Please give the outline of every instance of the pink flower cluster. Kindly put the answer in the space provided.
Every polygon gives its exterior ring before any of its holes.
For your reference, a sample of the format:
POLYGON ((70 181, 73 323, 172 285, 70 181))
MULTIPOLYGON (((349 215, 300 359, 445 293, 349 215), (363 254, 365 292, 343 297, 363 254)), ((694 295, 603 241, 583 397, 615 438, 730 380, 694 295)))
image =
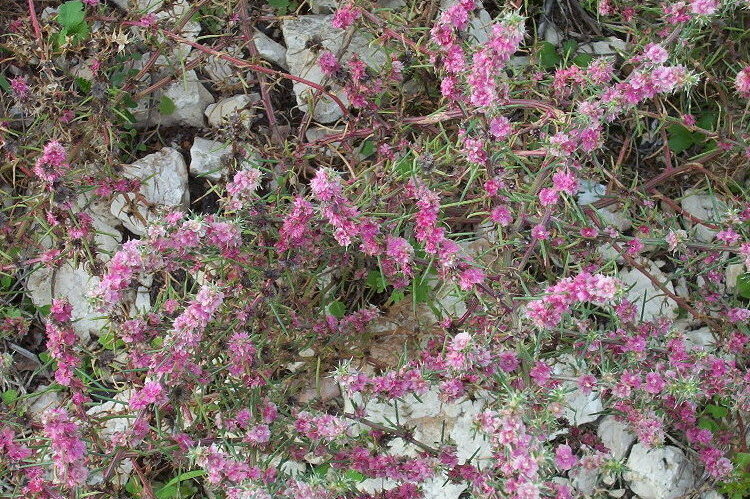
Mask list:
POLYGON ((587 272, 582 272, 576 276, 567 278, 548 288, 543 298, 527 303, 526 314, 539 328, 551 328, 556 326, 561 320, 563 316, 574 304, 588 302, 599 305, 606 304, 614 298, 618 288, 618 284, 616 279, 599 274, 591 274, 587 272))
POLYGON ((55 380, 63 386, 81 388, 81 383, 77 381, 73 372, 80 364, 80 359, 74 351, 78 338, 70 323, 72 307, 66 299, 53 299, 51 313, 52 321, 48 321, 46 325, 47 349, 51 357, 57 361, 57 365, 55 373, 55 380))
POLYGON ((38 158, 33 169, 34 173, 45 182, 51 185, 58 181, 69 168, 66 151, 60 142, 56 141, 51 141, 44 147, 42 156, 38 158))
POLYGON ((239 210, 251 199, 254 192, 260 185, 261 174, 260 170, 253 168, 247 168, 239 171, 234 176, 232 181, 227 184, 226 189, 230 196, 227 209, 232 210, 239 210))
POLYGON ((324 168, 318 170, 310 185, 314 197, 321 203, 323 215, 334 228, 334 239, 343 246, 348 246, 356 236, 360 235, 359 210, 350 203, 348 199, 344 196, 342 187, 339 180, 331 170, 324 168))
POLYGON ((351 26, 362 14, 360 9, 350 4, 345 4, 338 8, 333 17, 331 22, 334 27, 340 29, 345 29, 351 26))
POLYGON ((61 408, 47 410, 42 416, 43 430, 44 435, 50 440, 54 473, 53 481, 68 488, 78 487, 84 484, 88 475, 88 470, 86 466, 86 446, 80 436, 78 425, 71 420, 66 410, 61 408))
POLYGON ((323 440, 332 441, 346 432, 347 426, 345 422, 339 418, 329 414, 325 414, 316 416, 306 411, 302 411, 297 416, 294 425, 296 431, 300 434, 312 440, 323 440))

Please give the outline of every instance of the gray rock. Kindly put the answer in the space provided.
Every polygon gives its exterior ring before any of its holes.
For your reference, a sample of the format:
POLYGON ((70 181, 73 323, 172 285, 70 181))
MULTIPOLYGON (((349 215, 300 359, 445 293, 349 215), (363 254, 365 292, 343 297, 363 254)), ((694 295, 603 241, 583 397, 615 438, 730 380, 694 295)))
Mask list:
POLYGON ((602 184, 589 180, 580 180, 578 195, 578 205, 586 205, 591 204, 599 200, 606 195, 606 186, 602 184))
POLYGON ((180 125, 200 128, 204 126, 204 112, 208 106, 214 102, 214 98, 198 79, 195 71, 191 70, 184 73, 181 78, 171 84, 162 92, 156 92, 151 101, 145 99, 139 102, 134 114, 137 125, 141 127, 160 126, 171 126, 180 125), (174 105, 174 111, 169 114, 161 114, 158 107, 163 97, 169 98, 174 105))
POLYGON ((230 147, 224 143, 199 137, 195 137, 193 145, 190 150, 191 160, 189 169, 191 175, 206 178, 214 182, 219 180, 225 172, 222 169, 222 159, 226 154, 230 153, 230 147))
MULTIPOLYGON (((618 276, 627 291, 626 298, 637 306, 639 315, 646 321, 654 320, 659 317, 675 318, 679 307, 673 299, 664 295, 663 291, 655 286, 647 276, 637 269, 630 269, 620 272, 618 276)), ((641 259, 639 263, 643 265, 646 271, 672 293, 674 293, 674 287, 665 274, 652 261, 641 259)))
POLYGON ((273 40, 262 32, 258 30, 254 30, 253 40, 258 51, 261 57, 266 60, 273 63, 286 70, 288 69, 287 58, 287 49, 282 45, 273 40))
POLYGON ((89 301, 88 292, 100 282, 99 278, 90 274, 83 265, 74 266, 69 262, 56 269, 41 267, 34 271, 29 277, 26 283, 28 294, 35 306, 40 307, 51 304, 53 298, 67 298, 72 307, 73 328, 81 341, 85 343, 90 339, 90 335, 99 336, 107 321, 102 318, 100 313, 96 311, 89 301))
POLYGON ((740 275, 746 273, 746 269, 744 264, 731 264, 726 267, 725 273, 725 279, 726 287, 727 291, 733 292, 737 286, 737 280, 740 275))
POLYGON ((709 327, 703 327, 698 329, 685 332, 686 341, 691 345, 705 349, 712 347, 717 342, 709 327))
POLYGON ((30 415, 35 419, 40 419, 43 413, 48 410, 57 408, 61 406, 63 402, 63 398, 58 391, 51 389, 49 385, 39 385, 35 391, 29 399, 27 399, 27 408, 30 415))
POLYGON ((622 475, 632 491, 643 499, 670 499, 678 497, 693 489, 695 482, 695 470, 693 465, 679 448, 672 446, 648 449, 643 444, 635 444, 632 449, 627 463, 628 471, 622 475))
POLYGON ((249 110, 243 110, 249 105, 254 102, 258 102, 261 97, 257 94, 241 94, 223 99, 214 104, 207 106, 205 110, 205 115, 209 123, 213 127, 220 127, 234 115, 239 112, 242 121, 247 127, 251 122, 254 113, 249 110))
MULTIPOLYGON (((705 194, 701 194, 691 190, 687 194, 681 201, 681 208, 694 217, 710 223, 719 223, 727 208, 725 203, 714 195, 705 194)), ((717 232, 701 224, 695 224, 687 217, 682 218, 687 228, 693 228, 696 238, 703 242, 710 242, 717 232)))
POLYGON ((148 155, 130 165, 126 165, 123 170, 123 175, 128 178, 141 180, 141 187, 139 192, 145 199, 146 205, 139 201, 137 196, 120 194, 113 199, 111 213, 122 222, 125 227, 139 235, 144 235, 146 227, 141 217, 147 222, 156 218, 156 211, 167 209, 186 209, 189 201, 188 182, 188 170, 182 155, 173 148, 166 147, 158 152, 148 155), (138 211, 140 217, 135 214, 134 210, 138 211))
MULTIPOLYGON (((479 8, 471 13, 469 19, 469 24, 467 31, 470 40, 475 41, 477 45, 481 45, 487 42, 490 38, 492 31, 492 18, 484 8, 479 8)), ((446 10, 457 2, 457 0, 441 0, 440 9, 441 13, 446 10)))
MULTIPOLYGON (((282 30, 287 47, 286 57, 290 73, 315 83, 319 84, 326 79, 317 63, 319 51, 315 46, 311 47, 307 42, 318 42, 325 49, 337 55, 345 40, 345 31, 335 28, 331 24, 332 15, 305 15, 283 21, 282 30)), ((370 46, 370 40, 360 32, 354 34, 349 45, 342 58, 345 63, 355 53, 369 66, 377 70, 385 63, 386 55, 380 48, 370 46)), ((342 117, 344 113, 335 102, 327 96, 320 95, 313 111, 313 119, 321 123, 331 123, 342 117)), ((304 83, 294 82, 293 88, 298 105, 303 112, 308 112, 308 99, 318 92, 304 83)), ((348 107, 349 103, 342 89, 334 84, 331 91, 348 107)))
POLYGON ((628 451, 635 440, 635 436, 628 429, 627 424, 617 421, 614 416, 605 416, 597 428, 597 434, 605 446, 610 450, 612 457, 618 460, 622 459, 627 455, 628 451))

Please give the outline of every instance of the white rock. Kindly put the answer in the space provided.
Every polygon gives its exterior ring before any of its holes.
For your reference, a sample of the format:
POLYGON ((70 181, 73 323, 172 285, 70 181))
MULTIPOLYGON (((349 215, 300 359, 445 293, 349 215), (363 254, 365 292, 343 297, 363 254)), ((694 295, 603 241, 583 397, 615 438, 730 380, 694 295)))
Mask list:
POLYGON ((27 399, 29 414, 35 419, 40 419, 44 412, 48 410, 60 407, 63 402, 63 398, 58 391, 50 389, 50 385, 39 385, 35 391, 29 399, 27 399))
POLYGON ((92 217, 93 228, 96 232, 94 236, 94 242, 98 252, 96 256, 101 260, 105 262, 109 260, 111 254, 118 250, 122 239, 122 233, 119 229, 121 222, 111 214, 109 204, 103 200, 99 199, 88 193, 83 193, 77 197, 74 210, 86 213, 92 217))
MULTIPOLYGON (((155 219, 157 210, 174 208, 181 209, 187 208, 189 200, 188 183, 188 170, 182 155, 173 148, 166 147, 157 152, 146 156, 130 165, 126 165, 123 170, 123 175, 128 178, 141 180, 140 193, 153 208, 138 203, 133 194, 126 194, 136 205, 137 212, 147 221, 155 219)), ((120 220, 130 231, 142 236, 145 232, 145 226, 142 220, 132 213, 130 204, 126 200, 125 195, 121 194, 112 199, 111 213, 120 220)))
POLYGON ((626 424, 616 420, 615 416, 605 416, 597 428, 597 434, 602 441, 603 445, 609 449, 611 454, 614 459, 621 460, 626 456, 628 451, 635 440, 635 436, 628 429, 626 424))
MULTIPOLYGON (((97 429, 97 433, 106 439, 110 439, 116 435, 125 432, 132 424, 133 418, 128 416, 128 404, 118 400, 112 400, 92 407, 87 410, 87 414, 100 423, 100 427, 97 429)), ((129 399, 131 391, 127 391, 128 395, 124 400, 129 399)))
POLYGON ((164 92, 155 92, 153 100, 144 99, 139 102, 134 114, 138 126, 146 127, 151 126, 170 126, 181 125, 199 128, 204 126, 204 112, 208 106, 214 102, 214 98, 199 80, 194 70, 185 72, 180 78, 169 85, 164 92), (159 106, 162 96, 169 98, 174 105, 174 111, 169 114, 163 114, 159 112, 159 106))
MULTIPOLYGON (((315 14, 330 14, 335 12, 340 2, 337 0, 306 0, 311 10, 315 14)), ((376 0, 375 7, 379 9, 397 9, 405 7, 406 3, 402 0, 376 0)))
POLYGON ((610 36, 604 40, 583 44, 579 47, 579 51, 586 54, 605 56, 619 55, 625 52, 627 48, 627 44, 622 40, 614 36, 610 36))
POLYGON ((239 94, 219 101, 206 107, 205 111, 205 115, 209 123, 213 127, 219 127, 231 118, 235 114, 239 112, 243 122, 247 127, 250 123, 253 115, 252 111, 243 111, 249 104, 259 101, 260 97, 256 94, 239 94))
POLYGON ((733 292, 736 288, 737 281, 738 277, 746 272, 745 264, 731 264, 726 267, 725 273, 725 282, 727 290, 733 292))
POLYGON ((703 328, 685 332, 686 341, 692 345, 706 349, 714 345, 716 341, 709 327, 701 327, 703 328))
POLYGON ((602 184, 589 180, 580 180, 578 195, 578 205, 586 205, 591 204, 599 200, 606 195, 606 186, 602 184))
POLYGON ((458 499, 463 491, 467 488, 466 484, 452 482, 444 475, 436 476, 422 483, 423 495, 424 499, 458 499))
POLYGON ((277 65, 286 70, 288 69, 287 59, 287 49, 282 45, 272 39, 260 31, 256 29, 253 35, 253 40, 260 56, 264 59, 277 65))
POLYGON ((229 146, 221 142, 206 139, 199 137, 195 137, 193 145, 190 150, 191 160, 189 170, 191 175, 206 178, 214 182, 219 180, 225 172, 222 169, 222 158, 227 154, 231 152, 229 146))
POLYGON ((165 0, 112 0, 119 7, 123 9, 133 9, 145 13, 155 12, 161 8, 165 0))
MULTIPOLYGON (((584 394, 575 381, 567 380, 563 382, 561 387, 568 392, 565 395, 566 406, 562 415, 575 426, 577 426, 598 420, 603 407, 600 396, 597 391, 593 391, 589 394, 584 394)), ((586 373, 585 367, 577 372, 574 366, 578 363, 574 357, 566 354, 560 357, 558 362, 553 367, 553 371, 555 375, 564 377, 573 378, 577 377, 586 373)))
POLYGON ((599 472, 597 469, 591 469, 579 467, 570 471, 569 474, 572 486, 585 497, 591 497, 598 482, 599 472))
MULTIPOLYGON (((319 51, 314 47, 309 47, 308 42, 319 42, 324 49, 336 54, 342 47, 345 31, 335 28, 331 24, 332 15, 305 15, 282 21, 282 31, 287 47, 286 57, 290 73, 315 83, 319 84, 326 79, 317 63, 319 51)), ((384 52, 375 45, 370 46, 370 40, 363 34, 357 31, 352 38, 351 42, 342 58, 344 62, 351 58, 352 54, 357 54, 363 62, 377 71, 387 61, 384 52)), ((325 95, 320 95, 313 111, 313 119, 321 123, 331 123, 342 117, 344 113, 335 102, 325 95)), ((306 84, 295 82, 293 87, 298 105, 303 112, 308 112, 308 99, 317 92, 306 84)), ((332 92, 348 107, 349 102, 341 88, 333 84, 332 92)))
POLYGON ((67 298, 72 307, 73 328, 81 341, 85 343, 89 340, 91 334, 98 336, 106 322, 89 302, 88 291, 99 284, 99 278, 90 274, 82 264, 74 268, 71 263, 67 263, 56 269, 42 267, 34 271, 29 277, 26 284, 29 296, 35 306, 39 307, 51 304, 53 298, 67 298))
POLYGON ((673 446, 649 449, 639 443, 633 446, 627 463, 628 471, 622 475, 632 491, 643 499, 670 499, 678 497, 693 489, 695 482, 695 470, 693 464, 689 461, 681 450, 673 446))
MULTIPOLYGON (((701 194, 696 191, 690 190, 685 197, 681 198, 681 208, 694 217, 709 223, 720 223, 722 216, 726 211, 726 204, 714 195, 706 194, 701 194)), ((701 224, 695 224, 687 217, 683 217, 684 222, 687 228, 693 227, 696 237, 703 242, 710 242, 717 232, 701 224)))
POLYGON ((596 212, 605 224, 614 227, 620 232, 626 231, 632 227, 631 219, 618 211, 613 211, 609 208, 601 208, 596 210, 596 212))
MULTIPOLYGON (((672 298, 665 296, 661 289, 655 287, 649 278, 637 269, 631 269, 619 272, 618 276, 627 291, 626 298, 638 307, 638 318, 642 316, 643 320, 648 321, 661 317, 665 317, 671 319, 676 317, 678 308, 677 304, 672 298)), ((674 287, 665 274, 651 261, 643 259, 639 262, 644 268, 650 274, 670 292, 674 294, 674 287)))

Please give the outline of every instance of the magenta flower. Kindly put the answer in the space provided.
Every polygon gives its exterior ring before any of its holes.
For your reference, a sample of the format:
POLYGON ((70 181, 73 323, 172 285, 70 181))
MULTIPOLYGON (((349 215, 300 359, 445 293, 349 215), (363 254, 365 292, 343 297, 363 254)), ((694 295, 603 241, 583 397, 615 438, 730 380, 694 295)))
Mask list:
POLYGON ((559 445, 556 450, 555 457, 555 464, 559 469, 564 471, 572 468, 578 463, 578 458, 573 454, 570 446, 566 445, 559 445))

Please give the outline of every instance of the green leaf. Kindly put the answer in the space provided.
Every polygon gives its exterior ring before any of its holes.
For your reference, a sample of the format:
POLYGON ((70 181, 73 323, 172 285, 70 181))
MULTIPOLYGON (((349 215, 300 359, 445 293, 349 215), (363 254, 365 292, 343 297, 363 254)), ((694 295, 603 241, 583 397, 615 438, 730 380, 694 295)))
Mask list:
POLYGON ((729 414, 729 410, 725 407, 711 404, 706 407, 706 412, 708 412, 713 418, 718 419, 725 417, 729 414))
POLYGON ((3 402, 7 405, 11 405, 18 397, 19 394, 17 390, 11 389, 7 390, 2 393, 2 398, 3 402))
POLYGON ((173 100, 166 96, 162 96, 159 105, 158 109, 160 113, 164 115, 168 115, 172 114, 176 110, 176 106, 173 100))
POLYGON ((340 301, 336 300, 336 301, 329 303, 328 310, 329 314, 337 318, 341 318, 345 315, 346 311, 346 306, 340 301))
POLYGON ((157 499, 169 499, 177 497, 179 491, 178 487, 174 486, 164 486, 154 493, 157 499))
POLYGON ((556 50, 554 45, 548 42, 541 42, 541 48, 539 54, 541 64, 544 68, 549 69, 554 68, 562 60, 556 50))
POLYGON ((581 68, 587 68, 594 59, 593 55, 581 53, 583 54, 579 54, 572 59, 573 64, 581 68))
POLYGON ((5 308, 2 315, 5 317, 11 318, 15 318, 22 317, 23 313, 21 309, 14 307, 9 307, 5 308))
POLYGON ((11 90, 11 86, 8 80, 2 75, 0 75, 0 89, 4 90, 4 91, 8 92, 11 90))
POLYGON ((746 466, 750 464, 750 453, 738 452, 734 457, 734 461, 738 466, 742 467, 746 466))
POLYGON ((59 7, 57 19, 60 25, 69 30, 77 26, 83 22, 85 15, 83 3, 80 1, 75 0, 73 1, 68 1, 64 3, 59 7))
POLYGON ((737 293, 744 298, 750 299, 750 273, 744 273, 737 277, 736 285, 737 293))
POLYGON ((429 301, 430 286, 428 284, 426 279, 421 279, 417 280, 414 280, 412 284, 412 292, 416 303, 425 303, 429 301))
POLYGON ((3 275, 0 279, 0 287, 4 290, 8 290, 12 284, 13 280, 12 276, 8 275, 3 275))
POLYGON ((324 463, 322 464, 317 466, 313 469, 313 473, 318 477, 322 478, 325 477, 331 467, 332 466, 328 463, 324 463))
POLYGON ((709 130, 713 130, 714 128, 717 116, 715 112, 709 111, 702 113, 699 117, 696 122, 696 126, 703 129, 709 130))
POLYGON ((100 345, 106 349, 111 350, 124 346, 124 342, 118 338, 115 337, 114 332, 110 331, 98 337, 98 341, 100 345))
POLYGON ((572 54, 576 51, 578 47, 578 43, 574 40, 565 40, 561 45, 561 50, 564 58, 568 58, 572 56, 572 54))
POLYGON ((373 141, 368 139, 364 141, 360 149, 360 153, 363 158, 367 158, 371 156, 375 151, 376 147, 373 141))
POLYGON ((51 304, 47 304, 39 307, 37 307, 37 311, 42 315, 44 316, 48 316, 51 310, 51 304))
POLYGON ((386 288, 387 284, 383 276, 379 271, 374 270, 369 272, 366 282, 367 285, 378 293, 382 293, 386 288))
POLYGON ((680 125, 675 124, 668 127, 668 132, 669 138, 668 143, 670 150, 676 154, 684 151, 695 144, 695 138, 692 132, 680 125))
POLYGON ((399 302, 405 298, 405 294, 403 290, 398 289, 393 291, 389 298, 390 301, 395 304, 399 302))
POLYGON ((207 473, 203 470, 194 470, 192 471, 184 472, 170 480, 170 481, 154 493, 158 499, 162 499, 174 497, 178 491, 177 484, 183 481, 202 476, 207 473))
POLYGON ((719 429, 719 425, 712 419, 707 417, 704 417, 699 420, 698 427, 702 429, 707 429, 713 432, 715 432, 719 429))
POLYGON ((286 15, 287 11, 290 6, 290 0, 268 0, 268 4, 275 9, 279 15, 286 15))
POLYGON ((348 471, 344 473, 345 478, 351 481, 357 482, 361 482, 365 480, 365 476, 361 473, 355 470, 348 470, 348 471))

